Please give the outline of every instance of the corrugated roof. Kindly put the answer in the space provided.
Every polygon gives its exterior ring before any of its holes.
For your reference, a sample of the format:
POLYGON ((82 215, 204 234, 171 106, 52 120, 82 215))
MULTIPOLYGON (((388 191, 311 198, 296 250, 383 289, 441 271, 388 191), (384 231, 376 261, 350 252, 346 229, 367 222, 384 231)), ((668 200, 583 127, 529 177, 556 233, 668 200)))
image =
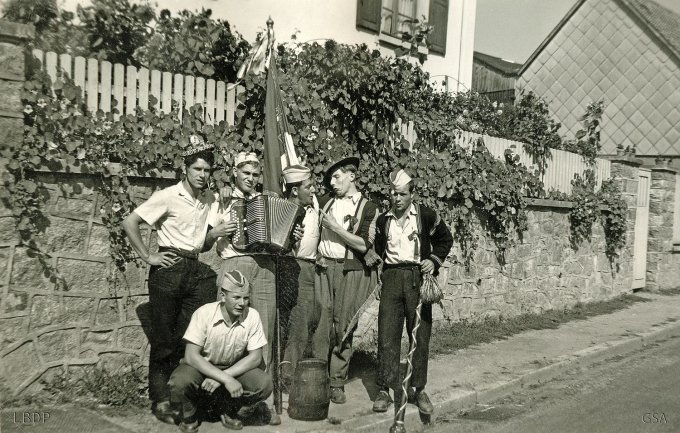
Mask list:
MULTIPOLYGON (((628 12, 636 16, 642 23, 646 30, 654 35, 662 47, 670 51, 676 63, 680 66, 680 16, 672 11, 651 0, 615 0, 615 3, 628 12)), ((523 74, 540 53, 563 27, 580 7, 584 4, 586 0, 578 0, 546 38, 524 63, 518 72, 519 75, 523 74)))
POLYGON ((515 76, 522 66, 522 63, 517 63, 497 57, 486 54, 476 51, 474 51, 473 57, 474 61, 476 61, 501 73, 507 75, 515 76))

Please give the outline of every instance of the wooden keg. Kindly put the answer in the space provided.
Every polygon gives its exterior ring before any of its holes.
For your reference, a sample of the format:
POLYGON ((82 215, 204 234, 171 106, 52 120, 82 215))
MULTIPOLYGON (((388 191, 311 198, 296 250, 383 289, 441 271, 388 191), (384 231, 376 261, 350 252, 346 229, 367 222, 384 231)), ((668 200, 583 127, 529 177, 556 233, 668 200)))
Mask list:
POLYGON ((294 375, 288 403, 288 413, 290 418, 298 420, 313 421, 322 420, 328 417, 330 398, 329 380, 326 361, 319 359, 303 359, 298 362, 294 375))

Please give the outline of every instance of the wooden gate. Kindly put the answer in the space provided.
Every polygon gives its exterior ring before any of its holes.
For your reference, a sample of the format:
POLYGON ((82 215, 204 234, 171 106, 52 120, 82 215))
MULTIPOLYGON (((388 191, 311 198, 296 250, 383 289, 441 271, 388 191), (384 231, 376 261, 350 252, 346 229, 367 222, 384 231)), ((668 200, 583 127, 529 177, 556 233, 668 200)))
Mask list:
POLYGON ((646 273, 647 251, 649 214, 650 169, 639 169, 636 208, 633 253, 634 256, 632 289, 637 289, 644 288, 646 283, 646 273))

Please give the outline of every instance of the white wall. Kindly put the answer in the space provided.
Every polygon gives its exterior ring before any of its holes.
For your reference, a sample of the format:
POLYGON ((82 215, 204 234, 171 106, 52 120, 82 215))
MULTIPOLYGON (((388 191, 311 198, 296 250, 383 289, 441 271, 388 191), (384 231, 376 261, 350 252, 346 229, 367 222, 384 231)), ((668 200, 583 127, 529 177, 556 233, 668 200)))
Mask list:
MULTIPOLYGON (((279 43, 290 41, 290 37, 296 30, 300 31, 296 39, 302 42, 318 39, 333 39, 340 43, 351 44, 365 43, 372 49, 379 48, 385 56, 393 53, 391 49, 379 43, 377 35, 356 28, 357 0, 196 0, 190 3, 185 0, 158 0, 159 9, 166 8, 172 10, 209 8, 213 9, 213 17, 225 19, 250 42, 254 41, 258 31, 266 29, 266 22, 269 16, 273 18, 276 36, 279 43)), ((448 16, 448 37, 445 57, 431 53, 423 66, 438 81, 442 81, 445 75, 449 75, 449 90, 466 90, 471 89, 476 6, 477 0, 450 0, 448 16)), ((429 0, 423 0, 418 6, 418 15, 427 14, 429 7, 429 0)))

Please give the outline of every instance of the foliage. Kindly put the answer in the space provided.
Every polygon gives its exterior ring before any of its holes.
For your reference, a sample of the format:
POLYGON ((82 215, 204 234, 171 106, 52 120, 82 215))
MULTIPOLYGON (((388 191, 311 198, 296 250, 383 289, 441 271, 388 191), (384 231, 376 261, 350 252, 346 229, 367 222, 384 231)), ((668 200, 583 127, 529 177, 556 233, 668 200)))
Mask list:
POLYGON ((81 23, 81 27, 87 36, 89 46, 99 59, 107 60, 113 63, 119 63, 126 64, 130 62, 136 49, 145 44, 152 30, 149 25, 155 18, 155 13, 148 0, 133 3, 128 0, 92 0, 91 5, 86 7, 78 6, 77 13, 81 23))
POLYGON ((606 246, 605 247, 605 253, 611 262, 615 261, 620 255, 621 251, 625 245, 626 239, 628 207, 621 195, 620 189, 615 181, 611 179, 603 182, 598 194, 599 200, 603 208, 601 218, 601 223, 605 233, 606 246))
POLYGON ((51 22, 58 17, 58 8, 55 0, 9 0, 5 5, 3 11, 3 18, 12 21, 23 23, 32 24, 35 26, 36 32, 40 33, 50 26, 51 22))
POLYGON ((561 124, 553 120, 550 114, 547 103, 532 92, 525 93, 521 92, 515 104, 508 107, 500 118, 499 135, 512 140, 524 142, 524 148, 538 167, 540 173, 544 173, 551 156, 550 148, 561 148, 562 140, 558 133, 561 124))
POLYGON ((590 240, 592 233, 592 226, 597 218, 599 205, 595 191, 596 182, 594 170, 590 169, 585 169, 583 176, 577 174, 572 182, 572 192, 570 199, 574 204, 569 214, 571 232, 570 235, 570 240, 572 247, 576 249, 583 241, 590 240))
POLYGON ((231 31, 229 23, 224 20, 211 18, 212 10, 203 8, 200 12, 182 11, 174 18, 167 9, 161 11, 153 34, 144 45, 139 47, 134 56, 139 63, 151 69, 211 77, 230 82, 235 81, 238 70, 250 47, 240 34, 231 31))
POLYGON ((600 101, 591 103, 587 106, 586 111, 579 119, 585 127, 576 133, 576 140, 570 140, 563 143, 562 149, 574 153, 580 154, 589 165, 595 164, 595 160, 601 148, 600 135, 602 115, 603 115, 605 106, 603 101, 600 101))
POLYGON ((49 380, 42 380, 42 385, 55 401, 62 403, 78 401, 78 402, 89 401, 93 403, 114 406, 135 406, 147 404, 146 391, 147 387, 142 366, 131 362, 115 370, 100 366, 85 367, 84 374, 77 376, 66 373, 57 374, 49 380))

